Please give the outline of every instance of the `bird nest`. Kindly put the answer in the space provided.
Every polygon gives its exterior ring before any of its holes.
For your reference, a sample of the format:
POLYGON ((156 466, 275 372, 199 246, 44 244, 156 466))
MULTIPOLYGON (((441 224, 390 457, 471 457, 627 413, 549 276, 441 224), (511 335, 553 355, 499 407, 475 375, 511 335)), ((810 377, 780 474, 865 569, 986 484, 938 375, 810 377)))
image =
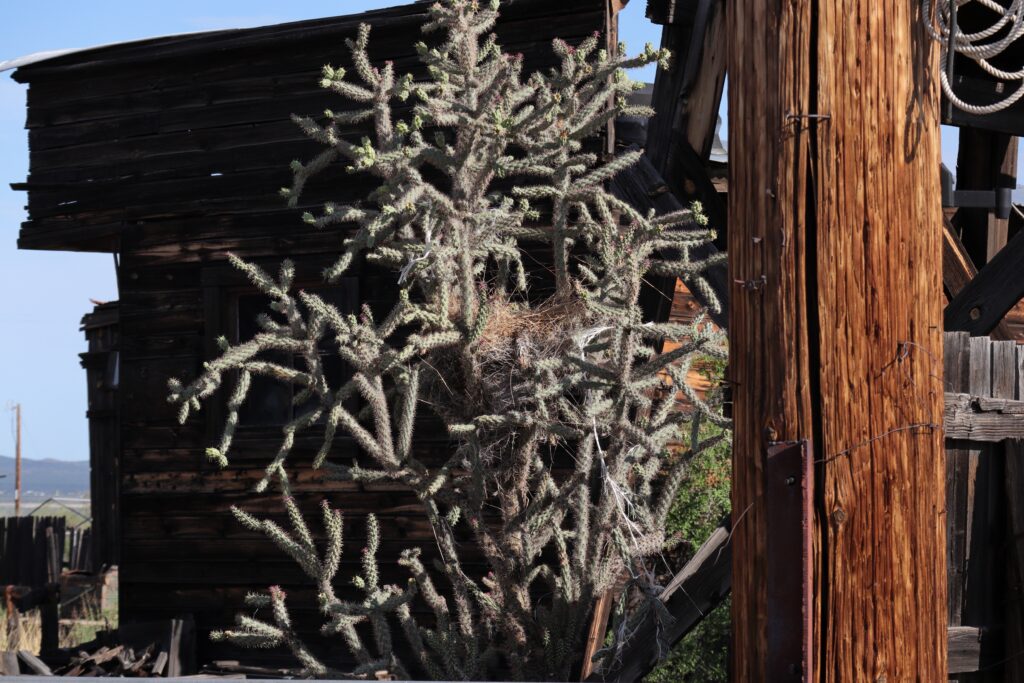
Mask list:
MULTIPOLYGON (((582 302, 575 299, 551 299, 535 307, 503 299, 489 301, 486 310, 487 320, 481 333, 467 354, 449 352, 430 361, 438 373, 431 389, 432 401, 447 421, 465 423, 480 415, 504 415, 511 412, 530 413, 537 409, 536 386, 541 379, 537 374, 537 361, 560 356, 577 347, 576 336, 589 325, 591 316, 582 302)), ((496 430, 493 434, 479 434, 481 445, 488 451, 499 450, 508 435, 506 430, 496 430)))

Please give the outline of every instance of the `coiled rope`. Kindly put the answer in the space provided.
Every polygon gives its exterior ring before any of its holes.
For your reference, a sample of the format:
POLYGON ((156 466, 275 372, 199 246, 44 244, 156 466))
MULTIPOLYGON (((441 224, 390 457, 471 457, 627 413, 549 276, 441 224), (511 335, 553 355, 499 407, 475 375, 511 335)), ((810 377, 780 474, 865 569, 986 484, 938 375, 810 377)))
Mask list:
POLYGON ((989 60, 1005 51, 1009 45, 1024 35, 1024 0, 1013 0, 1007 8, 992 0, 923 0, 925 22, 931 37, 941 43, 941 84, 947 99, 959 109, 975 115, 991 114, 1009 108, 1024 96, 1024 64, 1019 71, 1005 71, 993 66, 989 60), (947 65, 951 57, 950 46, 955 54, 959 54, 971 59, 985 72, 999 80, 1020 83, 1014 92, 997 102, 985 106, 968 103, 956 95, 949 80, 947 65), (972 3, 981 5, 993 14, 992 24, 980 31, 965 34, 957 25, 953 14, 954 4, 956 9, 972 3))

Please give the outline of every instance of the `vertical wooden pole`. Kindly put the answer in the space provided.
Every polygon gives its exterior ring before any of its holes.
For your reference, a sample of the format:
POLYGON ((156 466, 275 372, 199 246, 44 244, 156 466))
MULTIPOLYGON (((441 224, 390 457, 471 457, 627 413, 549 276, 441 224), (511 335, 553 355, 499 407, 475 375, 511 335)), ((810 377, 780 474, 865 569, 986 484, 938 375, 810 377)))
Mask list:
POLYGON ((16 417, 16 452, 15 457, 16 461, 15 468, 15 517, 20 516, 21 488, 21 406, 20 403, 15 405, 16 417))
POLYGON ((781 3, 735 0, 729 4, 730 192, 729 266, 733 284, 730 324, 730 380, 734 383, 733 580, 734 681, 766 681, 766 615, 784 606, 769 604, 767 589, 765 467, 768 448, 790 441, 809 441, 815 458, 813 639, 813 661, 796 663, 795 681, 941 681, 946 679, 946 602, 942 420, 942 296, 938 110, 935 70, 938 47, 927 40, 917 4, 895 0, 793 0, 781 3))
MULTIPOLYGON (((956 187, 960 190, 977 190, 990 191, 996 188, 1015 189, 1017 172, 1018 138, 1006 134, 970 128, 961 128, 959 134, 959 144, 956 173, 956 187)), ((998 217, 994 209, 964 207, 957 210, 955 222, 962 234, 962 239, 975 265, 980 268, 990 261, 1007 243, 1009 221, 998 217)))

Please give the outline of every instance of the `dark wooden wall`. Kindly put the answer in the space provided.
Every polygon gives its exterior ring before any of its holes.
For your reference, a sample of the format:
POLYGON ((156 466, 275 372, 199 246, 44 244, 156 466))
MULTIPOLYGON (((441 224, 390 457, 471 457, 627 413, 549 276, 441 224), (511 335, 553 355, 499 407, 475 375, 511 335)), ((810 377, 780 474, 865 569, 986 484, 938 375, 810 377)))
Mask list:
POLYGON ((966 332, 946 332, 944 343, 944 383, 947 394, 946 430, 946 524, 948 579, 948 617, 951 631, 974 629, 980 646, 970 661, 956 661, 956 649, 950 646, 950 678, 961 681, 1020 681, 1024 675, 1024 665, 1019 654, 1024 648, 1024 613, 1021 534, 1024 529, 1024 492, 1022 476, 1020 437, 1024 423, 1024 348, 1013 341, 996 341, 986 337, 972 337, 966 332), (950 409, 950 395, 983 403, 989 398, 1002 403, 998 412, 984 404, 975 409, 950 409))
MULTIPOLYGON (((230 514, 230 505, 283 518, 283 508, 273 495, 258 496, 252 491, 279 443, 279 428, 240 428, 229 468, 221 471, 206 461, 203 450, 216 440, 220 411, 216 402, 181 426, 166 399, 167 377, 191 378, 215 351, 214 338, 232 332, 232 300, 247 284, 224 263, 228 251, 275 268, 285 254, 298 260, 299 281, 315 282, 326 259, 339 252, 340 234, 310 231, 276 193, 290 182, 289 161, 309 158, 320 150, 289 122, 290 113, 315 114, 343 102, 318 87, 319 69, 325 63, 348 65, 344 43, 362 19, 374 24, 370 49, 374 60, 393 59, 399 72, 416 69, 413 48, 426 7, 418 4, 351 18, 340 18, 250 30, 161 39, 83 53, 20 69, 15 77, 30 84, 28 121, 32 170, 27 184, 30 216, 18 242, 23 248, 116 251, 120 254, 119 466, 121 619, 157 619, 193 612, 199 631, 200 660, 239 655, 211 642, 201 633, 230 625, 247 592, 275 583, 288 590, 296 620, 311 630, 320 625, 311 589, 297 566, 261 536, 243 529, 230 514)), ((435 542, 412 494, 392 485, 360 486, 328 482, 309 466, 319 441, 313 434, 298 441, 292 461, 298 501, 311 512, 325 496, 346 513, 346 554, 339 580, 343 593, 365 537, 365 514, 375 512, 382 522, 382 578, 404 583, 407 574, 392 561, 411 542, 421 542, 428 558, 435 542)), ((549 46, 555 36, 576 42, 610 25, 606 0, 515 0, 505 3, 497 34, 507 52, 523 52, 529 69, 554 65, 549 46)), ((308 189, 307 201, 361 196, 366 191, 362 181, 339 173, 315 180, 308 189)), ((358 299, 383 308, 395 295, 394 277, 356 270, 358 299)), ((442 457, 448 446, 444 438, 426 425, 417 446, 442 457)), ((340 461, 360 455, 349 440, 335 439, 334 458, 340 461)), ((462 555, 471 566, 480 559, 468 545, 462 555)))
POLYGON ((120 563, 120 459, 119 382, 120 376, 118 302, 97 304, 93 311, 83 317, 82 326, 88 345, 88 350, 80 355, 82 367, 86 370, 90 450, 90 488, 92 527, 92 550, 89 554, 89 569, 95 572, 120 563))

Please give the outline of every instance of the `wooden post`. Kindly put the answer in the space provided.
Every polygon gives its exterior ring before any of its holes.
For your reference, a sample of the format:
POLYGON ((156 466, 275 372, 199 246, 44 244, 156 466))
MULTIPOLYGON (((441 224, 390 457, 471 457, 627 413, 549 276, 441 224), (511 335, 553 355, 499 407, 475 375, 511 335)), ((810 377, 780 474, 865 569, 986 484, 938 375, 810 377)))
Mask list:
MULTIPOLYGON (((893 0, 797 0, 782 3, 738 0, 728 3, 730 128, 729 259, 731 281, 730 370, 734 399, 733 562, 733 678, 738 681, 941 681, 946 679, 946 588, 944 506, 941 225, 936 45, 927 40, 917 4, 893 0), (768 567, 766 529, 770 501, 765 498, 765 467, 769 447, 807 440, 814 455, 813 598, 807 619, 813 640, 811 661, 792 662, 789 677, 769 677, 766 624, 774 610, 800 609, 800 599, 770 604, 765 581, 768 567)), ((800 572, 798 552, 792 558, 794 572, 800 572)))
POLYGON ((15 481, 15 517, 20 516, 21 488, 21 406, 20 403, 15 405, 16 417, 16 428, 15 481))
POLYGON ((20 614, 14 603, 14 592, 15 586, 11 585, 4 586, 4 595, 6 619, 5 627, 6 631, 5 636, 6 642, 9 649, 13 649, 20 644, 21 631, 20 626, 20 614))
MULTIPOLYGON (((990 191, 996 188, 1008 188, 1012 190, 1016 187, 1018 142, 1016 137, 1001 133, 970 128, 960 128, 956 175, 956 186, 958 190, 975 190, 990 191)), ((955 223, 962 233, 962 239, 973 261, 979 268, 992 260, 1007 242, 1009 221, 998 217, 994 209, 972 208, 960 208, 957 212, 955 223)))

